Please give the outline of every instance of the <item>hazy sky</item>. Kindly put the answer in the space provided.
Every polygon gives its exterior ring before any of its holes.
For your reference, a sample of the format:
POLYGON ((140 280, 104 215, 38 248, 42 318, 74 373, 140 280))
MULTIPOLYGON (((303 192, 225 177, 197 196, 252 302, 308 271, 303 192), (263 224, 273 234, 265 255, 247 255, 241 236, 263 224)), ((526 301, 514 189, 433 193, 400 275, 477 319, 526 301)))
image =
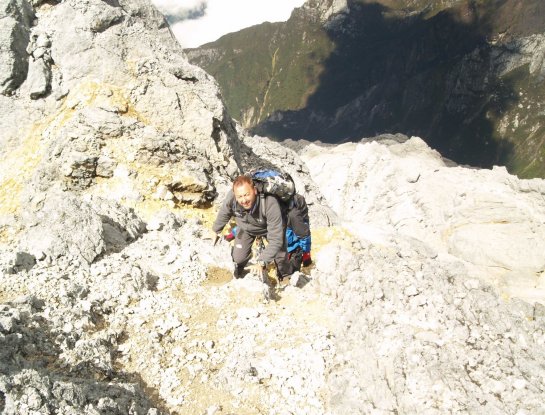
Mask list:
POLYGON ((294 8, 302 5, 305 0, 151 0, 167 18, 175 35, 183 47, 196 47, 215 40, 227 33, 234 32, 246 27, 258 24, 267 21, 271 22, 286 21, 294 8))

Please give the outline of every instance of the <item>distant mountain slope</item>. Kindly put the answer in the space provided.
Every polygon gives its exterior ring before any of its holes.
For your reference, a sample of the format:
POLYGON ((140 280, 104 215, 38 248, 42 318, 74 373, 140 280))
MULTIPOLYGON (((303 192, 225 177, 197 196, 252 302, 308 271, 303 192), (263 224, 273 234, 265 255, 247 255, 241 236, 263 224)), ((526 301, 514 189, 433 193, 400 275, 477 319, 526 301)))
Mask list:
POLYGON ((191 62, 203 67, 219 81, 229 112, 255 133, 278 138, 315 139, 336 143, 387 132, 424 136, 430 145, 456 162, 485 167, 500 164, 522 177, 545 177, 545 110, 542 98, 545 94, 545 4, 539 0, 451 1, 410 1, 405 0, 349 1, 318 0, 309 2, 295 11, 287 22, 255 26, 223 37, 217 41, 186 52, 191 62))
POLYGON ((252 126, 265 119, 274 111, 298 109, 304 108, 307 100, 319 83, 319 78, 323 69, 321 65, 334 49, 334 45, 327 34, 320 25, 298 19, 284 23, 264 23, 224 37, 219 41, 201 49, 186 50, 189 58, 215 76, 224 92, 227 105, 234 115, 246 126, 252 126))

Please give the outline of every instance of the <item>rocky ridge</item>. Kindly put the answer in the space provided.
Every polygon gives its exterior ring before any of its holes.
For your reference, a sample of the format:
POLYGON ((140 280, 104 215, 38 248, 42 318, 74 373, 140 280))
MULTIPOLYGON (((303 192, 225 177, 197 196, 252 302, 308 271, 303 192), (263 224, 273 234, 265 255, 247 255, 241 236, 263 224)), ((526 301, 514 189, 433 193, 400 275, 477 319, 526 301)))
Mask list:
POLYGON ((44 93, 31 94, 29 71, 11 75, 0 98, 2 135, 0 182, 0 409, 3 414, 235 414, 454 413, 538 413, 543 410, 545 322, 542 291, 543 281, 543 180, 522 181, 500 169, 478 170, 451 165, 417 138, 384 136, 350 145, 334 146, 294 142, 273 142, 264 137, 249 136, 227 116, 213 78, 188 63, 158 13, 145 2, 78 2, 46 3, 9 0, 1 7, 15 17, 33 13, 33 26, 21 16, 15 26, 29 37, 24 49, 16 41, 1 50, 33 65, 36 54, 50 62, 51 82, 44 93), (275 165, 290 172, 310 203, 315 265, 292 277, 288 286, 278 285, 272 276, 268 287, 251 275, 232 281, 228 243, 213 246, 208 238, 209 224, 233 174, 255 165, 275 165), (520 258, 509 257, 506 234, 520 258), (264 289, 274 297, 265 302, 264 289))
POLYGON ((363 237, 385 243, 393 235, 406 237, 425 243, 437 257, 454 257, 465 262, 469 273, 503 288, 505 294, 535 301, 544 298, 545 247, 543 243, 545 216, 545 189, 543 179, 519 180, 501 167, 490 169, 475 169, 454 165, 429 148, 420 138, 387 135, 374 139, 366 139, 359 143, 349 143, 329 148, 326 153, 321 146, 309 145, 301 153, 311 175, 323 188, 338 189, 335 193, 328 190, 326 199, 345 225, 363 237))
MULTIPOLYGON (((148 169, 148 178, 140 177, 140 186, 147 186, 161 197, 167 197, 175 203, 206 204, 213 198, 216 182, 235 174, 238 168, 235 152, 237 134, 233 123, 224 110, 215 81, 201 69, 189 64, 161 15, 147 2, 120 2, 117 7, 101 1, 46 3, 31 7, 27 1, 3 0, 3 7, 8 10, 33 9, 32 25, 26 20, 15 21, 14 25, 28 36, 27 50, 15 42, 15 30, 6 45, 6 60, 20 71, 27 67, 22 84, 18 74, 6 73, 5 85, 12 85, 0 95, 3 158, 6 166, 2 194, 2 214, 18 214, 19 196, 30 198, 51 188, 80 191, 105 179, 113 178, 123 181, 135 168, 148 169), (34 65, 42 65, 37 74, 43 87, 40 91, 34 89, 34 65), (113 141, 124 151, 112 149, 113 141), (135 38, 140 39, 136 48, 133 42, 135 38)), ((118 193, 117 199, 127 198, 142 201, 141 190, 122 185, 124 194, 118 193)))
MULTIPOLYGON (((522 301, 485 278, 495 267, 472 267, 468 258, 432 245, 436 237, 432 227, 414 237, 387 221, 394 211, 384 206, 392 186, 405 182, 414 186, 430 171, 453 169, 452 175, 468 175, 491 191, 502 184, 481 178, 498 172, 441 166, 437 155, 418 139, 396 136, 358 144, 359 149, 340 146, 317 152, 313 145, 301 148, 301 159, 287 142, 276 161, 282 167, 308 166, 309 171, 325 161, 360 170, 346 177, 360 177, 370 191, 381 182, 386 193, 377 194, 372 207, 366 204, 363 191, 339 189, 339 180, 321 180, 321 190, 333 207, 335 198, 342 193, 345 205, 368 210, 345 217, 342 207, 332 226, 313 226, 315 267, 293 278, 293 285, 274 287, 274 300, 264 303, 262 283, 250 275, 242 280, 231 280, 228 244, 212 247, 202 219, 184 218, 182 212, 160 211, 146 222, 146 229, 138 238, 82 267, 62 260, 75 254, 68 250, 52 263, 41 259, 31 266, 3 273, 1 289, 3 350, 2 389, 5 413, 125 412, 129 406, 134 413, 297 413, 318 414, 335 413, 454 412, 536 413, 543 409, 542 398, 545 388, 541 358, 545 344, 545 308, 533 298, 522 301), (393 161, 397 156, 420 168, 421 179, 414 181, 415 171, 393 161), (367 165, 345 163, 363 152, 370 161, 367 165), (392 168, 399 174, 378 175, 380 169, 392 168), (352 219, 357 215, 366 218, 360 222, 352 219)), ((456 189, 443 180, 427 183, 427 211, 412 213, 415 223, 422 223, 433 209, 444 209, 441 188, 456 189)), ((246 137, 244 143, 268 154, 272 163, 278 144, 261 137, 246 137)), ((2 269, 10 268, 5 259, 14 258, 14 250, 4 246, 2 269)), ((544 183, 519 181, 519 185, 539 190, 544 183)), ((467 189, 466 198, 478 203, 481 193, 467 189)), ((138 230, 138 222, 126 216, 126 228, 138 230)), ((302 175, 298 182, 310 182, 311 176, 302 175)), ((504 209, 505 222, 514 210, 504 209)), ((93 221, 84 221, 81 229, 92 226, 93 221)), ((489 244, 498 245, 491 231, 489 244)), ((102 204, 97 200, 88 200, 94 207, 102 204)), ((333 164, 322 168, 332 172, 333 164)))

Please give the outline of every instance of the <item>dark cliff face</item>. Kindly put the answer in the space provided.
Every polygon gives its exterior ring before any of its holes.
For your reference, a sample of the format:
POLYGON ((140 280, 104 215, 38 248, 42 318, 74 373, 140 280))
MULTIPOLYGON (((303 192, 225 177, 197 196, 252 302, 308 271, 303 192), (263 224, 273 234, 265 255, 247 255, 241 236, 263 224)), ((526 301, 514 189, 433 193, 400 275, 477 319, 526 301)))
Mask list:
POLYGON ((288 22, 274 25, 274 32, 265 32, 266 24, 252 28, 253 37, 244 31, 227 36, 196 51, 189 51, 190 59, 211 72, 222 86, 228 109, 255 133, 278 138, 300 138, 337 143, 388 132, 420 136, 445 156, 461 163, 484 167, 501 164, 523 177, 545 177, 545 109, 543 105, 545 69, 545 4, 537 0, 453 1, 349 1, 347 9, 331 18, 323 25, 305 17, 304 9, 298 9, 288 22), (215 50, 215 59, 203 62, 202 55, 215 50), (236 83, 226 71, 227 66, 239 78, 236 83), (268 33, 264 38, 258 38, 257 33, 268 33))

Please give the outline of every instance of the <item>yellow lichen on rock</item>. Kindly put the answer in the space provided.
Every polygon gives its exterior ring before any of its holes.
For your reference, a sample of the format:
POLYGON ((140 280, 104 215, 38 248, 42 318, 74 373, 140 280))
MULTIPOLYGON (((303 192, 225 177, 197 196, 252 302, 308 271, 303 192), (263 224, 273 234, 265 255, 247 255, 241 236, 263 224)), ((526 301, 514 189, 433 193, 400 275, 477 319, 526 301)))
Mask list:
POLYGON ((178 204, 161 194, 161 188, 168 192, 168 188, 175 180, 175 174, 172 167, 160 166, 155 166, 127 160, 127 152, 122 150, 126 147, 123 139, 117 142, 111 140, 107 142, 107 148, 111 155, 118 163, 117 174, 110 178, 97 178, 96 183, 88 192, 94 195, 111 199, 112 193, 116 195, 115 199, 125 206, 133 208, 144 220, 149 220, 158 212, 162 210, 168 210, 183 218, 194 219, 198 220, 206 226, 211 226, 217 212, 211 208, 198 208, 188 205, 178 204))
POLYGON ((30 178, 43 155, 43 147, 41 142, 41 138, 44 128, 47 123, 40 123, 34 125, 17 147, 6 153, 6 157, 3 161, 0 171, 0 214, 17 214, 20 208, 20 194, 24 185, 30 178))
POLYGON ((97 106, 112 111, 133 116, 138 119, 140 118, 130 106, 124 92, 121 88, 92 81, 87 81, 74 86, 57 112, 41 121, 32 125, 17 147, 6 153, 6 157, 3 161, 0 171, 0 214, 16 214, 20 208, 20 193, 42 159, 49 138, 54 137, 56 132, 72 119, 77 109, 89 106, 97 106))
POLYGON ((210 228, 215 218, 217 210, 210 208, 197 208, 189 206, 177 206, 172 203, 168 203, 168 201, 152 200, 147 199, 142 201, 138 201, 127 199, 125 199, 120 202, 125 206, 133 208, 137 214, 143 218, 146 221, 150 220, 157 212, 164 210, 169 211, 184 219, 196 220, 206 227, 210 228))
POLYGON ((86 107, 99 107, 115 113, 125 114, 129 112, 131 107, 123 89, 117 86, 97 82, 97 81, 88 80, 81 83, 72 88, 63 105, 71 109, 76 109, 86 107))
POLYGON ((319 251, 320 249, 332 241, 341 242, 349 244, 356 239, 346 228, 335 226, 330 227, 321 227, 311 228, 312 236, 312 251, 315 252, 319 251))

